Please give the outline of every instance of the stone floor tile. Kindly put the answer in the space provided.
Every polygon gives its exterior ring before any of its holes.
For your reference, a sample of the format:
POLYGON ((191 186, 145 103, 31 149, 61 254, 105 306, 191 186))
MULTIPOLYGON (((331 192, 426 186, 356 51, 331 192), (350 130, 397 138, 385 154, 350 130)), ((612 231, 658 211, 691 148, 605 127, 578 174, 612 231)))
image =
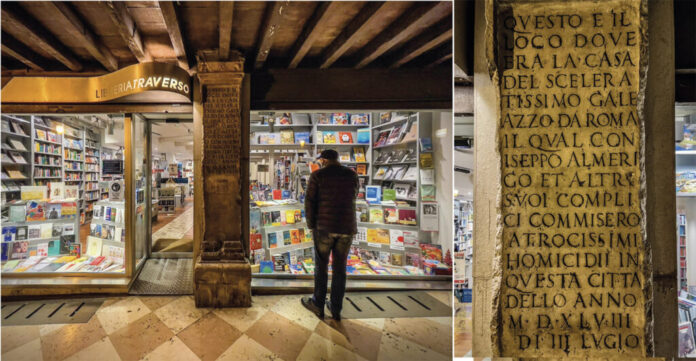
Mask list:
POLYGON ((266 296, 252 296, 252 305, 255 306, 262 307, 267 309, 271 309, 275 304, 287 296, 283 295, 270 295, 266 296))
POLYGON ((446 305, 450 306, 451 308, 453 296, 453 292, 443 291, 429 291, 426 293, 435 298, 446 305))
POLYGON ((418 344, 390 333, 384 333, 381 339, 380 351, 379 352, 378 361, 391 361, 395 360, 404 361, 420 361, 424 360, 433 361, 450 361, 452 358, 451 351, 446 354, 441 354, 418 344))
POLYGON ((313 313, 305 308, 300 302, 301 296, 286 296, 277 302, 271 309, 271 310, 311 331, 314 330, 321 320, 313 313))
POLYGON ((177 299, 177 296, 138 296, 137 298, 141 301, 153 312, 160 308, 177 299))
POLYGON ((249 308, 226 308, 214 309, 213 311, 216 315, 242 332, 245 332, 266 313, 269 311, 265 308, 264 308, 253 305, 249 308))
POLYGON ((40 337, 40 326, 35 326, 5 326, 1 327, 1 352, 4 354, 14 349, 40 337))
POLYGON ((94 315, 98 318, 107 334, 111 334, 116 331, 141 318, 150 313, 152 311, 137 297, 127 297, 117 302, 105 307, 101 307, 94 315))
POLYGON ((221 319, 214 313, 209 313, 188 327, 177 335, 180 340, 185 344, 203 361, 214 361, 240 337, 242 333, 234 327, 221 319))
POLYGON ((384 327, 385 322, 385 318, 368 318, 364 319, 353 319, 350 321, 354 321, 373 328, 377 330, 382 331, 384 327))
POLYGON ((44 361, 60 361, 90 346, 105 337, 106 333, 97 317, 92 317, 88 323, 68 324, 46 335, 41 337, 41 347, 44 361))
POLYGON ((196 308, 194 300, 192 296, 183 296, 158 309, 154 312, 160 320, 172 330, 175 334, 181 331, 198 320, 206 314, 210 312, 211 309, 205 308, 196 308))
POLYGON ((280 357, 269 350, 246 335, 243 335, 219 357, 216 361, 256 361, 260 360, 267 361, 284 361, 280 357))
POLYGON ((41 337, 45 336, 53 332, 58 330, 64 326, 69 325, 67 324, 49 324, 47 325, 40 325, 39 328, 39 332, 41 337))
POLYGON ((384 331, 401 337, 431 349, 439 353, 446 354, 451 353, 452 347, 452 329, 451 324, 445 325, 433 321, 426 318, 393 318, 385 320, 385 324, 384 331))
POLYGON ((339 322, 328 320, 319 324, 313 332, 339 345, 360 355, 364 358, 371 361, 376 361, 379 350, 382 332, 370 326, 351 320, 343 320, 339 322))
POLYGON ((200 360, 194 352, 190 349, 176 336, 175 336, 160 345, 150 353, 141 359, 143 361, 198 361, 200 360))
POLYGON ((165 342, 175 336, 171 331, 155 314, 151 313, 144 317, 113 333, 109 337, 123 361, 135 361, 140 359, 148 354, 165 342))
POLYGON ((121 360, 115 348, 108 337, 104 337, 99 341, 80 351, 64 360, 67 361, 92 361, 96 360, 103 361, 119 361, 121 360))
POLYGON ((10 351, 2 354, 2 361, 40 361, 44 360, 42 354, 42 345, 40 339, 36 338, 34 340, 24 344, 24 345, 17 347, 10 351))
POLYGON ((317 334, 312 334, 302 350, 296 360, 299 361, 333 360, 352 361, 360 361, 362 358, 353 352, 317 334))
POLYGON ((312 332, 279 315, 272 311, 268 311, 265 315, 254 324, 250 329, 246 331, 246 335, 286 361, 295 361, 312 332))

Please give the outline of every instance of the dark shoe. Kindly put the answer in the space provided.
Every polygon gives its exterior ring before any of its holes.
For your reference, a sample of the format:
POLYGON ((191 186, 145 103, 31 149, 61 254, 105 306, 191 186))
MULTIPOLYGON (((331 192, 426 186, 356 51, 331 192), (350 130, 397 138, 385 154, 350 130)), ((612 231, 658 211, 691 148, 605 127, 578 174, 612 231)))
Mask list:
POLYGON ((302 297, 301 300, 301 304, 307 309, 315 314, 318 318, 323 319, 324 317, 324 309, 316 305, 313 300, 312 297, 302 297))
POLYGON ((340 310, 339 312, 335 312, 332 306, 332 305, 331 301, 327 300, 326 303, 327 306, 331 312, 332 316, 333 319, 337 321, 341 321, 340 310))

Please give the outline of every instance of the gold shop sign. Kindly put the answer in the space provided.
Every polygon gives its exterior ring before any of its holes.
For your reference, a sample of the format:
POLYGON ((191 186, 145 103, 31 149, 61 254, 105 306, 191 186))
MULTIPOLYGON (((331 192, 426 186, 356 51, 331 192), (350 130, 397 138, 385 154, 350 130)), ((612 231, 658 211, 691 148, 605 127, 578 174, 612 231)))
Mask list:
POLYGON ((105 75, 90 77, 16 77, 10 80, 1 92, 3 103, 92 103, 105 102, 131 95, 151 91, 161 91, 180 94, 191 100, 191 78, 185 70, 173 64, 149 62, 132 65, 105 75))

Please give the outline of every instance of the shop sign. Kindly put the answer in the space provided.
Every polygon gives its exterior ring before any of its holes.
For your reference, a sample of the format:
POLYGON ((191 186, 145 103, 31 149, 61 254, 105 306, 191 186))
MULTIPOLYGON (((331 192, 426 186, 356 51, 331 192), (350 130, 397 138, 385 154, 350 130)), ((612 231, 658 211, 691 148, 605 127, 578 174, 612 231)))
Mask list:
POLYGON ((191 100, 191 78, 187 71, 173 64, 149 62, 132 65, 105 75, 90 77, 16 77, 10 80, 2 90, 2 102, 7 103, 95 103, 111 101, 130 95, 151 91, 160 91, 179 94, 191 100))

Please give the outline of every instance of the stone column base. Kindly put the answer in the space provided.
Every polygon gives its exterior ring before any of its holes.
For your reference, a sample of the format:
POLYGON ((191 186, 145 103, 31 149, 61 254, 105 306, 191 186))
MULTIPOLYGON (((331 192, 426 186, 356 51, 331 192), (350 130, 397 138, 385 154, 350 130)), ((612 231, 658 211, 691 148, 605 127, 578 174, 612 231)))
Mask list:
POLYGON ((196 307, 251 307, 251 268, 248 261, 240 262, 201 262, 200 255, 196 260, 194 266, 194 294, 196 307))

